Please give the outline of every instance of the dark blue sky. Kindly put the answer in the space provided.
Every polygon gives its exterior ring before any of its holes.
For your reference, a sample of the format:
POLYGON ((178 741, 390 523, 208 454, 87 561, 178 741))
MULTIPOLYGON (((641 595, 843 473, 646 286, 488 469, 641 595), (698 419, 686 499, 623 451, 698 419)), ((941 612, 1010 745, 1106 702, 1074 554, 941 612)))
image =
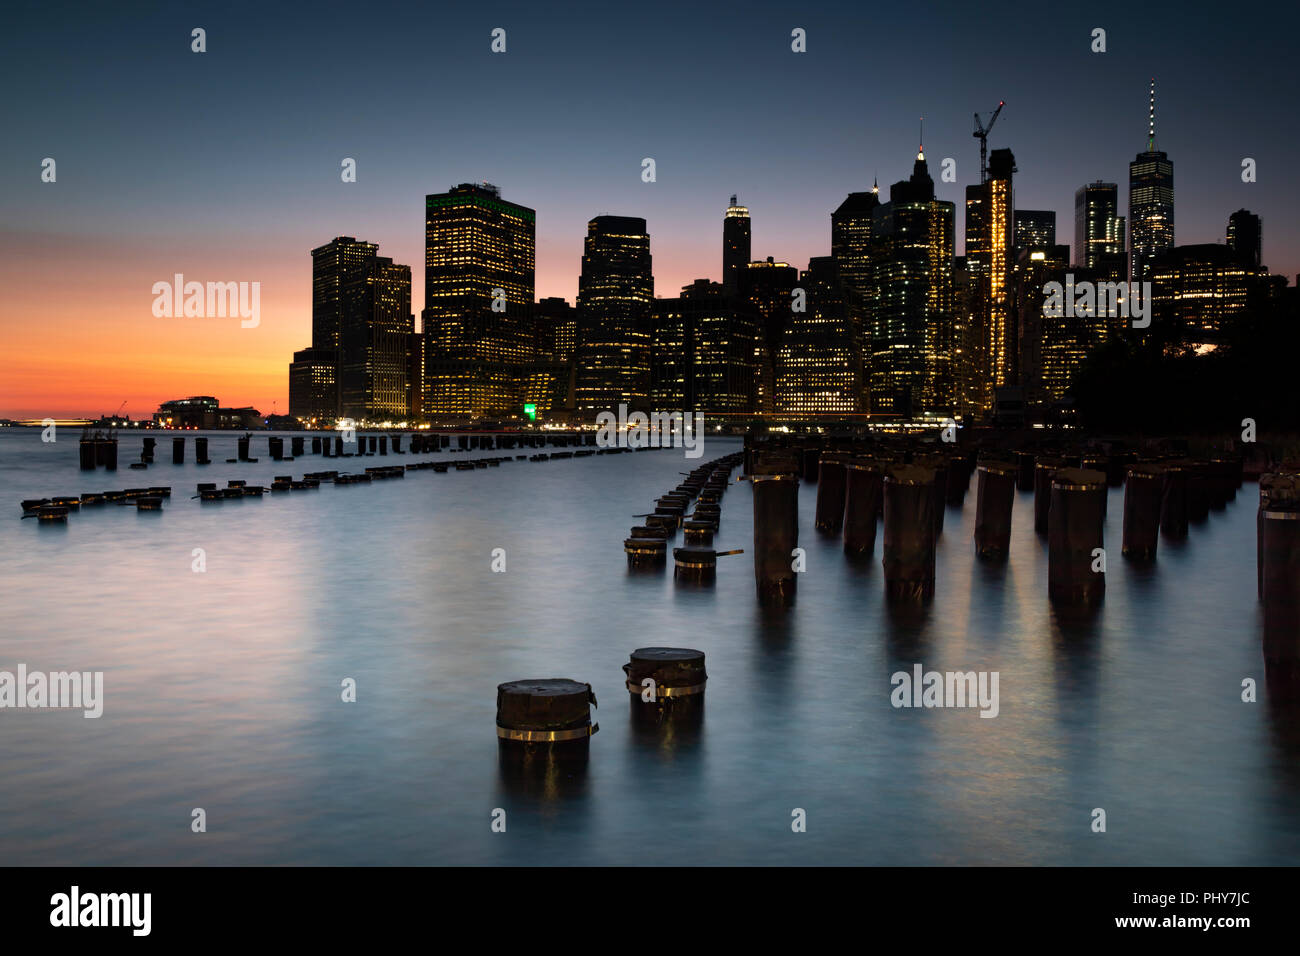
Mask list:
MULTIPOLYGON (((0 153, 0 208, 6 285, 38 274, 55 283, 78 263, 167 277, 177 265, 263 281, 263 295, 282 317, 281 333, 302 348, 309 338, 309 250, 338 234, 356 235, 414 269, 416 310, 422 300, 422 196, 462 181, 487 180, 538 212, 538 294, 574 295, 586 219, 602 213, 644 216, 649 222, 659 295, 699 276, 720 277, 721 212, 734 191, 754 216, 754 253, 798 264, 829 251, 829 214, 849 191, 868 188, 877 172, 883 188, 910 173, 921 115, 934 178, 944 156, 957 159, 958 183, 938 183, 940 197, 961 203, 964 186, 979 177, 971 114, 1007 102, 989 145, 1015 150, 1017 207, 1056 209, 1059 241, 1073 242, 1073 190, 1094 179, 1117 181, 1127 205, 1127 163, 1145 144, 1147 80, 1157 78, 1158 144, 1175 162, 1178 243, 1222 241, 1228 214, 1244 205, 1264 218, 1264 262, 1293 279, 1300 266, 1300 193, 1292 180, 1300 139, 1294 120, 1297 8, 1180 4, 914 4, 656 3, 274 4, 8 5, 0 63, 8 91, 0 153), (39 183, 39 163, 47 155, 58 160, 57 192, 39 183), (1258 160, 1258 183, 1242 184, 1239 164, 1246 155, 1258 160), (358 183, 339 182, 342 157, 358 160, 358 183), (208 53, 190 53, 190 29, 207 29, 208 53), (1089 52, 1092 28, 1106 28, 1108 53, 1089 52), (507 53, 488 51, 493 27, 507 29, 507 53), (793 27, 807 29, 808 53, 790 52, 793 27), (639 162, 656 159, 658 182, 642 184, 639 162)), ((109 282, 105 315, 117 314, 109 282)), ((11 299, 2 323, 15 321, 11 299)))

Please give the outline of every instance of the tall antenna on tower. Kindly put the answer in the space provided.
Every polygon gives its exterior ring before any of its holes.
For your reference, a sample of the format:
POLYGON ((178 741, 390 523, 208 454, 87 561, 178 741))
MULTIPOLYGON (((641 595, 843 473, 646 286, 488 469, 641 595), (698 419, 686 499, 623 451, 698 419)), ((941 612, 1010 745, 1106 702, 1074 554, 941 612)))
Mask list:
POLYGON ((1150 88, 1149 115, 1149 125, 1148 152, 1153 152, 1155 149, 1155 105, 1154 78, 1152 78, 1150 88))

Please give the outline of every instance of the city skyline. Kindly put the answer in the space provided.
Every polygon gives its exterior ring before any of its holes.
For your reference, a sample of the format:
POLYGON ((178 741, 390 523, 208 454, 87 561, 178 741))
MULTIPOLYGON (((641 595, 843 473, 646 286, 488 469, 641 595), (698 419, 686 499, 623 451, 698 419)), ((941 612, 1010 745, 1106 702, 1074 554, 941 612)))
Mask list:
MULTIPOLYGON (((865 82, 836 83, 855 62, 852 41, 886 37, 888 26, 987 37, 989 26, 958 7, 938 19, 896 11, 880 26, 850 12, 847 32, 823 13, 793 15, 773 7, 736 22, 700 16, 683 32, 651 24, 635 41, 638 51, 668 41, 693 56, 714 45, 718 64, 683 77, 657 73, 628 108, 576 125, 564 106, 579 92, 592 104, 614 95, 581 83, 581 72, 553 68, 555 46, 590 48, 603 65, 620 61, 600 38, 629 35, 614 14, 579 19, 565 32, 521 11, 500 14, 512 38, 508 53, 490 60, 489 25, 440 27, 450 46, 444 71, 464 70, 467 103, 439 102, 442 134, 393 130, 393 110, 353 131, 332 120, 291 147, 286 129, 264 129, 256 159, 227 149, 221 162, 197 146, 208 134, 196 118, 207 84, 233 83, 215 116, 227 119, 246 106, 248 128, 273 107, 255 101, 256 54, 284 31, 273 17, 256 41, 212 18, 208 62, 189 52, 187 31, 169 20, 122 41, 151 69, 175 74, 189 107, 176 109, 175 94, 156 92, 132 114, 137 128, 152 116, 170 116, 191 135, 163 136, 164 149, 136 144, 93 121, 97 147, 88 157, 84 139, 18 107, 17 128, 43 144, 33 156, 10 140, 3 148, 5 281, 14 292, 1 307, 6 363, 0 417, 112 413, 122 401, 136 418, 181 394, 218 394, 231 403, 287 412, 286 358, 310 340, 310 286, 303 252, 344 234, 378 244, 394 262, 413 265, 412 302, 424 300, 416 198, 468 181, 490 181, 538 212, 536 298, 559 296, 575 302, 584 225, 600 214, 646 218, 657 294, 672 296, 698 278, 722 281, 717 221, 733 193, 751 210, 753 259, 772 256, 799 268, 830 252, 830 213, 851 193, 904 178, 916 147, 916 118, 923 114, 937 199, 960 204, 965 187, 978 181, 978 145, 970 136, 970 115, 1008 103, 989 144, 1016 153, 1015 207, 1055 211, 1059 225, 1072 221, 1074 191, 1095 179, 1121 183, 1120 209, 1128 204, 1125 167, 1144 146, 1147 85, 1153 74, 1160 89, 1159 147, 1178 165, 1178 245, 1223 241, 1228 215, 1243 207, 1263 218, 1263 264, 1292 281, 1300 266, 1297 198, 1280 175, 1295 132, 1254 118, 1283 108, 1278 59, 1251 56, 1252 82, 1236 90, 1260 109, 1233 108, 1227 80, 1213 88, 1183 61, 1190 51, 1230 42, 1234 31, 1191 14, 1172 24, 1147 11, 1111 16, 1109 53, 1091 54, 1083 24, 1054 26, 1060 45, 1042 44, 1042 23, 1022 27, 1040 40, 1016 64, 995 62, 977 83, 951 81, 974 62, 975 52, 920 71, 902 44, 878 49, 881 67, 908 71, 904 93, 873 99, 865 82), (261 281, 263 322, 256 331, 206 318, 168 326, 148 314, 150 284, 178 272, 210 281, 261 281), (684 95, 742 56, 751 68, 778 72, 783 85, 764 98, 713 90, 697 104, 684 95), (1069 109, 1024 78, 1034 64, 1084 69, 1088 82, 1060 81, 1069 109), (521 103, 502 113, 503 90, 533 89, 549 107, 530 119, 521 103), (788 20, 808 29, 809 53, 790 52, 788 20), (57 184, 39 182, 40 159, 61 157, 57 184), (1260 163, 1259 183, 1240 182, 1240 161, 1248 155, 1260 163), (339 182, 339 162, 349 156, 358 162, 357 183, 339 182), (492 118, 470 117, 475 105, 493 107, 504 140, 495 143, 492 118), (656 158, 656 182, 641 182, 641 159, 656 158), (955 183, 937 175, 945 157, 957 160, 955 183), (536 77, 542 41, 550 73, 536 77), (241 36, 229 54, 213 40, 241 36), (799 96, 815 89, 820 99, 799 106, 799 96), (22 320, 33 312, 49 317, 34 326, 22 320), (521 135, 526 149, 502 148, 521 135)), ((55 57, 55 65, 81 76, 100 60, 78 42, 55 57)), ((311 38, 339 44, 338 28, 320 26, 311 38)), ((40 38, 45 27, 24 20, 17 35, 40 38)), ((87 26, 111 36, 117 28, 92 16, 87 26)), ((1251 36, 1255 51, 1282 41, 1251 36)), ((963 249, 963 216, 957 215, 956 247, 963 249)))

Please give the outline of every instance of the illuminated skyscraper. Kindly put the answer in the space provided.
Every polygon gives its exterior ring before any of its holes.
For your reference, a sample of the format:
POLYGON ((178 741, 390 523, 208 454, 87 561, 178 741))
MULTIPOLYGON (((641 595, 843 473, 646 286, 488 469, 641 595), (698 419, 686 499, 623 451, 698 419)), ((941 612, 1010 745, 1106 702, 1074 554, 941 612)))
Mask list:
POLYGON ((774 401, 776 414, 784 416, 808 416, 847 417, 860 413, 862 392, 859 364, 854 353, 846 295, 833 257, 814 257, 799 278, 799 287, 805 290, 807 298, 805 311, 793 313, 791 324, 783 337, 776 354, 774 401))
MULTIPOLYGON (((313 417, 337 418, 342 413, 340 351, 345 317, 363 305, 359 301, 349 300, 348 295, 358 293, 357 277, 366 275, 373 269, 377 256, 378 245, 343 235, 312 251, 312 330, 311 357, 303 359, 321 365, 329 355, 333 370, 328 376, 318 370, 310 374, 316 388, 323 388, 326 376, 335 389, 331 410, 319 404, 322 398, 309 401, 313 417)), ((299 384, 303 386, 306 373, 299 368, 299 384)))
POLYGON ((754 318, 757 328, 754 356, 755 382, 754 394, 756 411, 771 414, 774 410, 776 353, 792 320, 793 291, 798 282, 798 269, 769 257, 764 261, 749 262, 739 275, 739 307, 747 310, 754 318))
POLYGON ((296 353, 290 368, 290 414, 326 425, 341 416, 374 421, 406 421, 409 414, 409 339, 414 327, 410 298, 410 267, 377 256, 377 245, 341 236, 313 250, 312 305, 313 347, 296 353))
POLYGON ((1014 215, 1015 221, 1014 242, 1017 252, 1032 247, 1041 247, 1054 246, 1056 242, 1056 212, 1049 210, 1028 210, 1016 209, 1014 215))
POLYGON ((736 416, 753 411, 754 349, 757 333, 752 314, 727 294, 721 284, 700 279, 682 289, 680 297, 655 299, 652 305, 653 334, 652 349, 652 401, 657 411, 697 411, 709 418, 736 416))
POLYGON ((1148 142, 1146 151, 1138 154, 1130 164, 1130 189, 1129 218, 1131 233, 1130 268, 1129 276, 1134 281, 1149 280, 1151 266, 1155 258, 1174 247, 1174 188, 1173 165, 1165 153, 1155 150, 1155 106, 1154 83, 1152 79, 1150 93, 1148 142))
POLYGON ((654 296, 650 240, 644 218, 599 215, 589 221, 585 240, 577 302, 579 325, 576 400, 578 411, 589 419, 604 410, 616 411, 622 402, 633 408, 645 408, 650 390, 650 307, 654 296))
POLYGON ((725 213, 723 233, 723 286, 726 294, 733 295, 737 292, 738 273, 751 259, 751 223, 748 209, 737 204, 737 197, 733 195, 729 206, 725 213))
POLYGON ((1125 235, 1125 218, 1118 216, 1117 184, 1098 181, 1081 187, 1075 193, 1075 210, 1074 265, 1095 270, 1119 282, 1127 278, 1125 235))
POLYGON ((1244 312, 1254 296, 1267 296, 1270 290, 1270 278, 1265 269, 1243 261, 1230 247, 1219 244, 1198 244, 1175 247, 1158 257, 1152 264, 1149 275, 1153 286, 1153 328, 1159 329, 1164 350, 1168 354, 1211 352, 1222 346, 1234 320, 1244 312))
POLYGON ((345 312, 341 333, 340 388, 343 416, 359 420, 400 422, 406 420, 409 409, 408 383, 409 337, 414 331, 414 319, 411 309, 411 271, 409 266, 396 264, 390 259, 377 257, 368 273, 355 275, 343 287, 343 295, 352 304, 345 312))
POLYGON ((974 338, 974 348, 969 358, 973 366, 965 370, 965 376, 973 385, 972 394, 965 396, 971 407, 963 408, 963 412, 985 417, 992 412, 996 389, 1016 384, 1016 359, 1017 333, 1013 327, 1011 306, 1014 241, 1013 175, 1016 171, 1014 156, 1010 149, 994 149, 990 155, 987 181, 979 186, 968 186, 966 192, 966 235, 967 287, 970 317, 968 331, 974 338))
POLYGON ((859 401, 863 410, 869 406, 869 381, 870 331, 872 296, 871 286, 872 278, 871 264, 874 212, 880 203, 878 187, 874 185, 871 191, 850 193, 832 214, 831 252, 844 293, 850 328, 850 338, 854 354, 851 360, 858 366, 857 373, 863 392, 859 401))
POLYGON ((911 178, 891 185, 889 201, 874 209, 871 263, 870 388, 870 413, 874 416, 909 419, 922 414, 952 415, 956 402, 955 333, 952 274, 954 231, 953 203, 937 200, 922 147, 917 154, 911 178))
POLYGON ((518 367, 536 361, 536 338, 532 325, 535 266, 535 210, 502 199, 498 188, 489 184, 460 184, 445 193, 426 195, 425 307, 421 315, 426 343, 424 414, 442 420, 505 415, 517 411, 522 402, 516 386, 518 367))
POLYGON ((289 373, 289 414, 305 422, 331 426, 339 414, 337 376, 337 350, 308 348, 294 353, 289 373))

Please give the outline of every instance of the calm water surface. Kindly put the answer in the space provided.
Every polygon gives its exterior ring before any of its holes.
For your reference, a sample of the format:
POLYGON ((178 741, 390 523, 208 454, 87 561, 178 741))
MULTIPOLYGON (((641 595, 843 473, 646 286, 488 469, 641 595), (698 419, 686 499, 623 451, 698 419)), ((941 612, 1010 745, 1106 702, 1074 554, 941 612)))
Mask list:
MULTIPOLYGON (((130 472, 141 436, 122 438, 117 473, 78 471, 75 431, 43 445, 39 430, 0 429, 0 669, 105 671, 105 704, 98 721, 71 711, 0 710, 0 860, 10 864, 818 864, 1288 864, 1300 859, 1300 728, 1266 701, 1255 578, 1254 485, 1142 570, 1119 558, 1123 492, 1112 490, 1105 539, 1111 555, 1104 608, 1088 621, 1058 620, 1048 604, 1046 546, 1032 531, 1032 494, 1017 495, 1011 561, 987 566, 973 558, 974 491, 945 517, 933 607, 912 619, 885 608, 879 555, 865 568, 846 564, 839 541, 812 532, 816 485, 800 488, 801 540, 809 555, 794 608, 763 613, 755 601, 751 554, 722 559, 714 588, 675 587, 672 574, 629 575, 620 546, 633 518, 698 462, 671 451, 502 466, 211 504, 189 499, 197 481, 269 483, 272 475, 413 461, 412 456, 272 463, 258 434, 252 463, 234 464, 235 433, 213 434, 210 466, 171 466, 168 435, 148 472, 130 472), (500 772, 494 726, 496 684, 530 676, 589 680, 599 701, 587 772, 553 787, 526 786, 500 772), (710 677, 705 724, 697 735, 647 738, 631 729, 621 666, 636 646, 687 645, 706 651, 710 677), (892 709, 889 675, 919 662, 927 669, 1000 672, 1000 711, 892 709), (109 505, 72 514, 64 529, 20 519, 19 499, 152 485, 173 486, 162 515, 109 505), (1258 680, 1261 702, 1241 702, 1241 680, 1258 680), (208 833, 190 832, 192 808, 206 809, 208 833), (357 680, 358 703, 340 701, 341 680, 357 680), (506 549, 507 573, 490 571, 492 548, 506 549), (807 810, 807 833, 790 832, 794 807, 807 810), (1090 832, 1094 807, 1107 810, 1107 833, 1090 832), (490 832, 492 810, 507 810, 507 833, 490 832), (193 548, 205 549, 207 572, 191 571, 193 548)), ((752 547, 750 486, 740 482, 724 498, 717 548, 752 547)), ((739 449, 739 441, 709 440, 702 461, 739 449)))

